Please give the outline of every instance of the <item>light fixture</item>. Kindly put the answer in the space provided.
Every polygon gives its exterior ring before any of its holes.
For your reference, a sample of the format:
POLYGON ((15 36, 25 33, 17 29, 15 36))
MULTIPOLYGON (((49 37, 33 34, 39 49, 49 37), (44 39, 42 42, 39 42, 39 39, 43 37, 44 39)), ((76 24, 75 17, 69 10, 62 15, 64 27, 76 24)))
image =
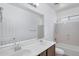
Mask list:
POLYGON ((59 3, 54 3, 54 5, 59 5, 59 3))
POLYGON ((36 8, 38 5, 39 7, 39 3, 27 3, 30 5, 36 8))
POLYGON ((39 6, 39 3, 33 3, 34 5, 39 6))

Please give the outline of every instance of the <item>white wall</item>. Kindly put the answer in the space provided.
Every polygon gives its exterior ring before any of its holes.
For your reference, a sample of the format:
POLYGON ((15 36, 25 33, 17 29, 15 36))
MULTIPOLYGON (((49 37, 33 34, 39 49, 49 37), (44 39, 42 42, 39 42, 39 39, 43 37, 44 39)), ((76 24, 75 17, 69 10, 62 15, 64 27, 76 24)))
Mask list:
POLYGON ((78 15, 79 15, 79 7, 74 7, 76 8, 67 9, 60 12, 58 12, 58 17, 60 18, 61 16, 61 18, 69 16, 78 15))
POLYGON ((55 11, 52 9, 54 8, 52 8, 46 4, 40 4, 38 8, 36 9, 43 14, 44 14, 44 23, 45 29, 44 27, 45 31, 45 38, 48 40, 54 40, 54 27, 56 20, 57 20, 55 11))

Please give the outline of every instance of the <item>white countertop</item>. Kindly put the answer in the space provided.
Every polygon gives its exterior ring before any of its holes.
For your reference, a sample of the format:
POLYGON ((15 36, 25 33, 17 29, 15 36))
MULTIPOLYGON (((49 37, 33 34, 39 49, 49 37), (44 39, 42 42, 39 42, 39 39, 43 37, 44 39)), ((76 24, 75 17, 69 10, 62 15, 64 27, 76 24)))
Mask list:
MULTIPOLYGON (((14 50, 14 46, 9 46, 5 48, 1 48, 0 51, 0 56, 35 56, 39 55, 39 54, 47 49, 56 43, 57 42, 51 42, 44 39, 37 39, 39 40, 35 39, 31 39, 29 40, 28 40, 20 42, 21 49, 15 52, 14 50), (42 41, 41 42, 41 40, 42 40, 42 41)), ((11 43, 11 45, 12 45, 12 44, 11 43)))

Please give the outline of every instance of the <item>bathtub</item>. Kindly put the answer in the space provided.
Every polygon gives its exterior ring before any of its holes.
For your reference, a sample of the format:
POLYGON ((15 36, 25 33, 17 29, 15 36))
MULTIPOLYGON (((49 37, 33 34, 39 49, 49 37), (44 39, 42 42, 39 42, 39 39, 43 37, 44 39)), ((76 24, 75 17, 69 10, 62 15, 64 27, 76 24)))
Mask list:
POLYGON ((63 49, 65 53, 65 55, 70 56, 79 56, 79 46, 67 44, 62 43, 58 43, 57 42, 56 47, 63 49))

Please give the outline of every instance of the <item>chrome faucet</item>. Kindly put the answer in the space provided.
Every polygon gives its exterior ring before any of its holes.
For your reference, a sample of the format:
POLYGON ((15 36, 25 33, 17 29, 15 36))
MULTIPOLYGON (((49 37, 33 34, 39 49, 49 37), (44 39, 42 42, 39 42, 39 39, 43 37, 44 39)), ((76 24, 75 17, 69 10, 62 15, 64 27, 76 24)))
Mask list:
POLYGON ((21 49, 20 42, 20 40, 18 44, 16 41, 16 38, 13 38, 14 42, 15 40, 14 45, 14 50, 15 52, 21 49))

